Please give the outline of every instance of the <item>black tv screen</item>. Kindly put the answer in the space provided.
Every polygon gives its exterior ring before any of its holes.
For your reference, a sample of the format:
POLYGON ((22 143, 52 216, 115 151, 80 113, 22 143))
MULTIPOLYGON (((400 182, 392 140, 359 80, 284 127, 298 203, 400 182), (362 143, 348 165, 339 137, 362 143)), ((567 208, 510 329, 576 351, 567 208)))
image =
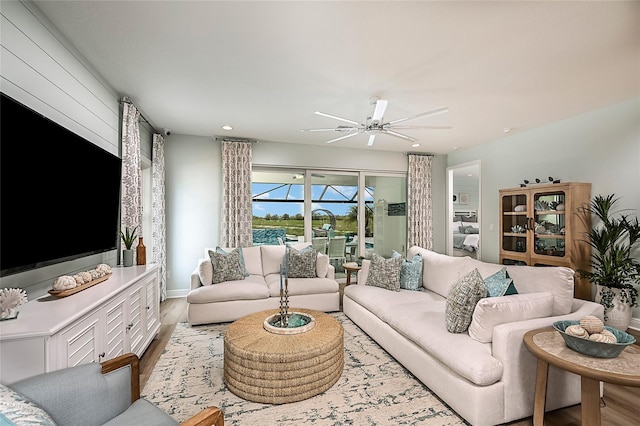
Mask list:
POLYGON ((1 276, 13 274, 116 249, 118 243, 121 173, 121 159, 2 93, 0 109, 0 258, 1 276))

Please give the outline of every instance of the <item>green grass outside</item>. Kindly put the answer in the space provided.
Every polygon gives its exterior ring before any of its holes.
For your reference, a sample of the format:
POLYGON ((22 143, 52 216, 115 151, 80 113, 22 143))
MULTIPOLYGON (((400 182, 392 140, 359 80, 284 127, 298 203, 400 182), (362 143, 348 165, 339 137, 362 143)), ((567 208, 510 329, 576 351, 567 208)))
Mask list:
MULTIPOLYGON (((285 228, 287 235, 302 236, 304 235, 304 220, 297 219, 293 218, 289 219, 274 219, 267 220, 267 219, 253 216, 253 229, 285 228)), ((357 232, 357 221, 351 221, 344 217, 336 217, 336 235, 344 235, 345 233, 356 234, 357 232)), ((321 228, 323 224, 327 223, 326 219, 322 220, 312 220, 312 228, 321 228)))

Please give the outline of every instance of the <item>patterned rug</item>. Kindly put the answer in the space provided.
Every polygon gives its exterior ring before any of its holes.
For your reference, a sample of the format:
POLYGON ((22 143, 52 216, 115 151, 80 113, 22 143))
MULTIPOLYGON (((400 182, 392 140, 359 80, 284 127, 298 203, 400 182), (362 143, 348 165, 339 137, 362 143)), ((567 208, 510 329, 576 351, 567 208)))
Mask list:
POLYGON ((467 423, 389 355, 342 313, 332 313, 344 326, 345 367, 341 377, 335 385, 327 391, 304 401, 280 405, 261 404, 244 400, 228 391, 223 381, 223 337, 228 324, 193 326, 183 323, 178 324, 141 395, 181 422, 208 406, 217 406, 223 411, 226 425, 416 425, 466 425, 467 423))

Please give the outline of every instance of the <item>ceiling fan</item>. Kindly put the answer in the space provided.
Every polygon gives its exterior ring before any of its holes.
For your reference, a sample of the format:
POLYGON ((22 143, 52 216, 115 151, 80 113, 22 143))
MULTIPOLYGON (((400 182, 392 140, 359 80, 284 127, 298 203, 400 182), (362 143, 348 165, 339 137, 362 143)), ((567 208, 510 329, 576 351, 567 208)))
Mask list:
POLYGON ((396 130, 417 129, 450 129, 450 126, 411 126, 397 125, 400 123, 423 117, 433 116, 448 112, 449 108, 445 107, 436 109, 412 116, 385 122, 384 115, 387 107, 388 101, 375 97, 371 99, 371 103, 374 107, 372 114, 362 123, 352 120, 318 111, 315 114, 348 123, 350 125, 340 125, 334 128, 301 129, 304 132, 321 132, 325 131, 344 132, 348 134, 326 141, 326 143, 332 143, 364 133, 369 134, 368 146, 372 146, 374 142, 376 134, 385 134, 405 140, 413 142, 417 141, 418 139, 399 132, 396 130))

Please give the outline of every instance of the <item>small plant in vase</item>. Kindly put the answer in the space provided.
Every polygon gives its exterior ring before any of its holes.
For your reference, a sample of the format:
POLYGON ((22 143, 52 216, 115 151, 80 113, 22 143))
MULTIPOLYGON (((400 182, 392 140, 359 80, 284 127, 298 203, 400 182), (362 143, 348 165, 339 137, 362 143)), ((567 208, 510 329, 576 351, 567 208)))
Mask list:
POLYGON ((625 213, 613 211, 619 199, 613 194, 604 196, 600 195, 595 196, 588 205, 582 208, 583 212, 589 214, 596 222, 586 234, 586 241, 592 248, 591 271, 577 270, 579 276, 588 279, 591 283, 596 285, 596 301, 603 305, 605 309, 605 324, 624 331, 630 324, 633 307, 638 306, 638 287, 640 283, 640 263, 637 252, 640 248, 640 225, 637 218, 625 213))
POLYGON ((132 247, 137 237, 136 233, 138 228, 138 225, 132 229, 126 227, 124 232, 120 232, 122 240, 124 244, 125 248, 123 251, 123 264, 125 267, 133 265, 133 255, 134 251, 132 247))

